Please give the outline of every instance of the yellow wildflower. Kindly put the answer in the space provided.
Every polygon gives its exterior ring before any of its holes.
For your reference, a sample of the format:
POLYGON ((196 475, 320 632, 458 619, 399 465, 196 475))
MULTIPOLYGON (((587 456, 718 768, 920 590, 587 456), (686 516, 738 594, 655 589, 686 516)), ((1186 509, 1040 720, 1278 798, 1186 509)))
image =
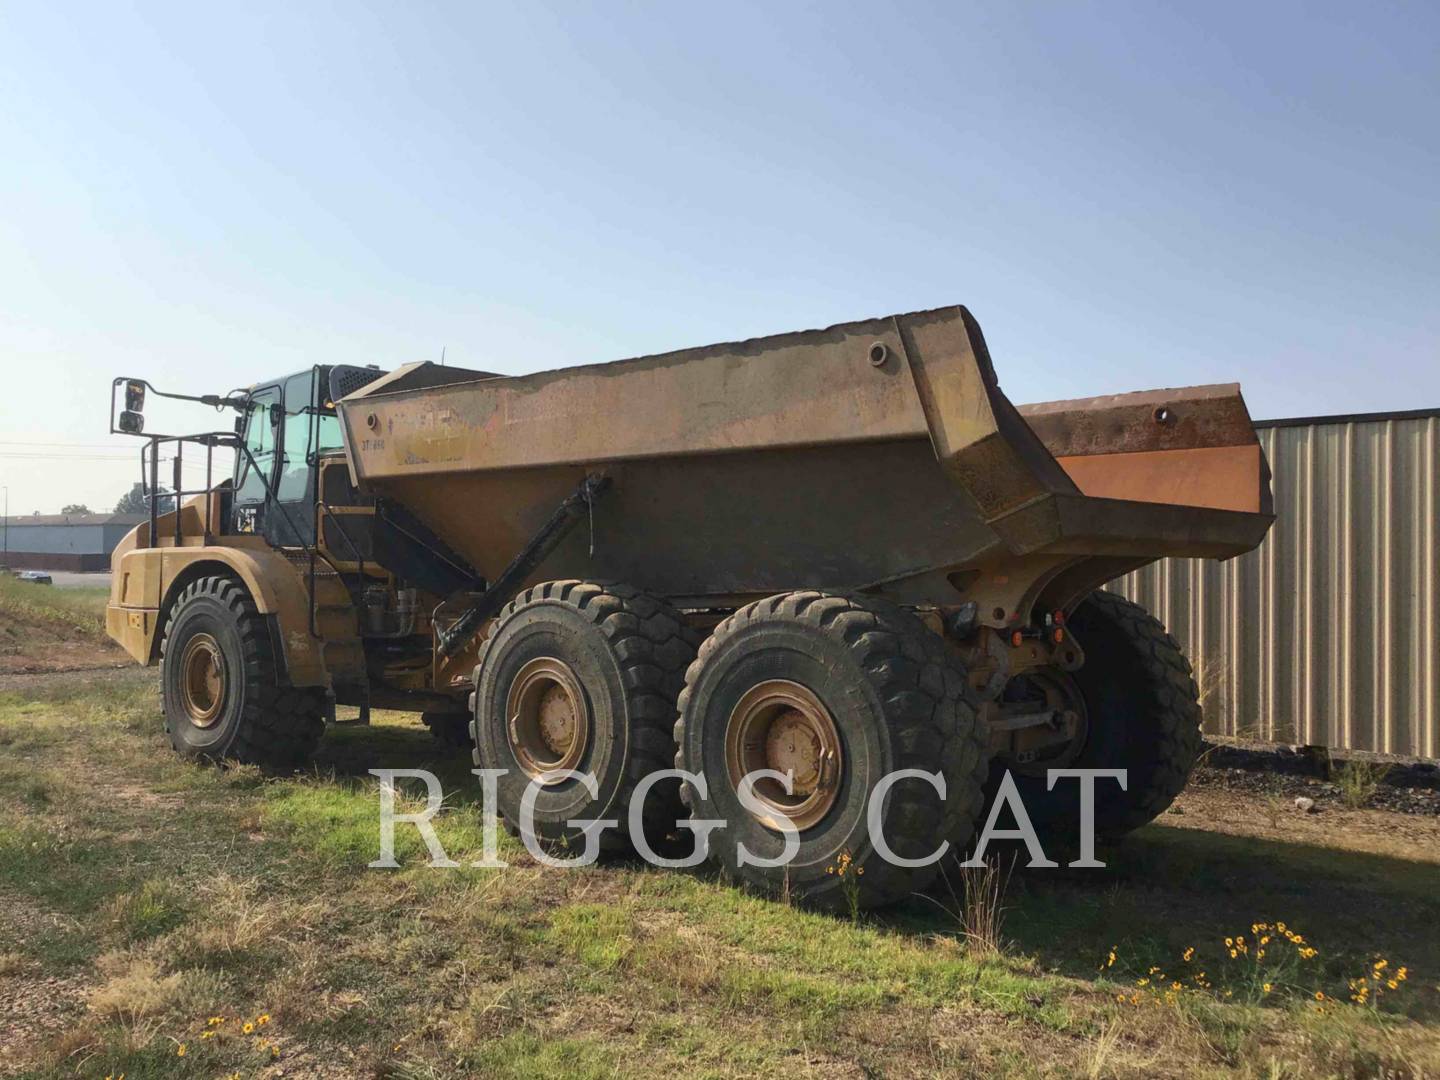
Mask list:
POLYGON ((1268 982, 1265 982, 1262 987, 1263 991, 1268 994, 1272 991, 1272 984, 1268 982))
POLYGON ((176 1054, 180 1057, 185 1056, 187 1049, 186 1044, 182 1043, 177 1046, 176 1054))
POLYGON ((256 1023, 262 1026, 268 1024, 271 1019, 270 1015, 268 1014, 263 1014, 257 1018, 256 1023))
POLYGON ((1194 947, 1189 947, 1183 952, 1182 959, 1188 963, 1192 958, 1194 953, 1194 947))

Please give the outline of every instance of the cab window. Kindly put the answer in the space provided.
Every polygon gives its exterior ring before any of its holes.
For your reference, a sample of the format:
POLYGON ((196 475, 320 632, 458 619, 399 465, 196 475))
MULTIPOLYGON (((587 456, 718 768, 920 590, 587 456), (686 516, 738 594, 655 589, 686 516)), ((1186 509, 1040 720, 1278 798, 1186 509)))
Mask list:
POLYGON ((295 502, 305 500, 309 490, 311 439, 315 425, 314 390, 314 371, 309 371, 290 377, 285 383, 285 418, 283 438, 283 455, 277 497, 280 501, 295 502))
POLYGON ((253 393, 246 421, 244 443, 249 452, 249 458, 242 456, 239 463, 240 477, 236 487, 236 504, 254 504, 264 502, 266 494, 265 482, 272 475, 276 452, 276 430, 272 410, 280 404, 280 392, 278 387, 267 387, 253 393))
POLYGON ((321 453, 343 449, 343 440, 340 422, 338 417, 332 410, 320 414, 318 429, 319 433, 317 452, 321 453))

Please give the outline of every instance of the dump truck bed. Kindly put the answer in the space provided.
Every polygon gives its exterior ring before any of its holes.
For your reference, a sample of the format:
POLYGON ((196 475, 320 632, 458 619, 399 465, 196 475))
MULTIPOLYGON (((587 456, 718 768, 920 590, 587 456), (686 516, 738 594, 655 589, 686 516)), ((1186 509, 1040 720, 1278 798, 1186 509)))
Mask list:
POLYGON ((1267 468, 1237 385, 1205 386, 1014 408, 1001 390, 977 322, 959 306, 597 365, 509 378, 421 364, 400 369, 338 402, 353 481, 362 491, 398 499, 486 577, 495 577, 587 473, 604 472, 614 484, 583 524, 550 555, 534 577, 623 580, 688 606, 721 606, 796 588, 879 591, 902 603, 945 605, 984 595, 987 621, 1009 622, 1030 606, 1065 607, 1113 576, 1165 555, 1231 557, 1258 545, 1273 517, 1267 468))

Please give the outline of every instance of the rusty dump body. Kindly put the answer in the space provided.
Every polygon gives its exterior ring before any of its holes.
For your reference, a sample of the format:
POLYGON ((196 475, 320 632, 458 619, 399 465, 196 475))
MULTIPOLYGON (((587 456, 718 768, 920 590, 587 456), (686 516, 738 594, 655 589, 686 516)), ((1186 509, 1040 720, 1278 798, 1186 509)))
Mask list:
POLYGON ((338 402, 352 480, 362 492, 398 500, 487 578, 494 579, 587 473, 608 476, 611 490, 535 571, 532 581, 572 578, 624 580, 691 610, 724 608, 787 590, 869 591, 918 608, 950 609, 975 600, 982 626, 1027 624, 1036 613, 1068 609, 1101 583, 1164 555, 1231 557, 1257 546, 1273 518, 1267 466, 1236 384, 1167 390, 1014 407, 1001 390, 977 322, 959 306, 604 364, 506 378, 422 364, 399 369, 338 402))

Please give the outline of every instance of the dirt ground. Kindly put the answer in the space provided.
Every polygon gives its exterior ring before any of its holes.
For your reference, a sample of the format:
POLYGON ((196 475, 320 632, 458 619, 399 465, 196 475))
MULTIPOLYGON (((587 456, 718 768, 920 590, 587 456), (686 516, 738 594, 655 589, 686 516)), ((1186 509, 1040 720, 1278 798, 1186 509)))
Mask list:
MULTIPOLYGON (((24 583, 10 577, 0 577, 0 692, 8 687, 10 676, 114 668, 128 663, 125 654, 104 632, 103 615, 107 589, 89 580, 82 580, 74 587, 47 586, 24 583)), ((76 575, 70 575, 77 579, 106 578, 110 575, 76 575)))
POLYGON ((7 689, 7 676, 41 673, 51 673, 119 667, 129 663, 125 653, 107 637, 81 625, 59 626, 50 618, 8 613, 0 621, 0 689, 7 689))

